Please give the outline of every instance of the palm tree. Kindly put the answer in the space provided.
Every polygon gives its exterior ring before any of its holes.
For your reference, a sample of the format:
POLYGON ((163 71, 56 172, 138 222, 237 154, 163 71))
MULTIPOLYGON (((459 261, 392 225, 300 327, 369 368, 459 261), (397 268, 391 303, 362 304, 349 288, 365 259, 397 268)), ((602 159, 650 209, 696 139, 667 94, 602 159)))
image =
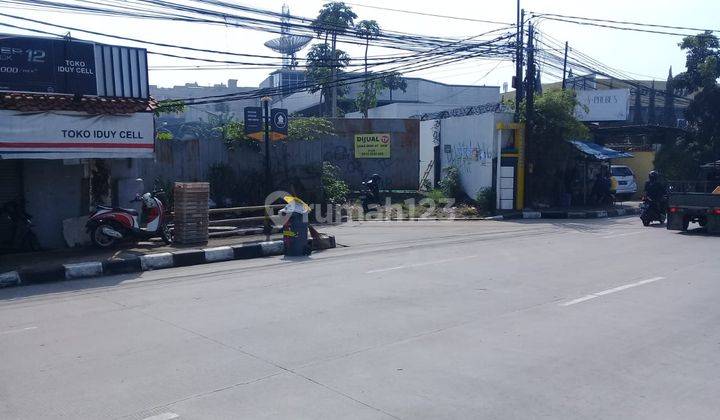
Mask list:
MULTIPOLYGON (((376 39, 380 33, 380 28, 378 24, 375 20, 361 20, 356 26, 356 30, 358 34, 365 39, 364 69, 364 92, 366 99, 369 95, 368 82, 368 57, 369 43, 371 39, 376 39)), ((368 110, 366 104, 362 110, 364 118, 368 118, 368 110)), ((367 100, 363 102, 367 104, 367 100)))
MULTIPOLYGON (((331 52, 330 56, 334 59, 336 55, 337 36, 346 32, 354 26, 354 21, 357 16, 350 7, 343 2, 329 2, 324 5, 316 19, 312 22, 311 26, 316 33, 320 36, 325 35, 325 45, 330 37, 331 42, 331 52)), ((332 117, 337 116, 337 88, 333 87, 331 91, 332 97, 332 117)), ((331 71, 331 81, 336 81, 337 70, 334 64, 331 71)))

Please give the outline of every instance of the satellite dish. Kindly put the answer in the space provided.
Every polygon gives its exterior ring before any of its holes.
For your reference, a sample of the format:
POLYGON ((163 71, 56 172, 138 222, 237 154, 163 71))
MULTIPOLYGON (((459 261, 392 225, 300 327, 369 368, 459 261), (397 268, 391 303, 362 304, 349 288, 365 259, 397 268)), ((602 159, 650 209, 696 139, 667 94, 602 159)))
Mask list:
POLYGON ((299 35, 294 35, 290 34, 290 12, 289 8, 286 4, 282 6, 281 31, 282 36, 268 41, 264 43, 265 46, 279 53, 283 54, 283 65, 287 68, 293 68, 295 65, 295 54, 306 46, 313 38, 309 36, 299 35))
POLYGON ((311 37, 299 35, 288 35, 270 40, 264 43, 265 46, 279 53, 286 55, 293 55, 306 46, 312 39, 311 37))

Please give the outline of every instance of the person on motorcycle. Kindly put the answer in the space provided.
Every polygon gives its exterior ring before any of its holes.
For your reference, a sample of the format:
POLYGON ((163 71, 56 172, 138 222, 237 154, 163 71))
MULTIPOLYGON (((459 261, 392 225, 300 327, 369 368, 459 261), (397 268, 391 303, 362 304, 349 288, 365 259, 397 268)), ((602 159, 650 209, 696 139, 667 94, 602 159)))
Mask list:
POLYGON ((363 182, 366 192, 366 199, 363 203, 363 207, 366 212, 369 211, 369 205, 372 204, 381 205, 380 196, 380 189, 381 177, 377 174, 373 174, 369 180, 363 182))
POLYGON ((660 179, 660 176, 658 172, 653 170, 649 174, 648 180, 645 184, 644 188, 645 194, 649 199, 655 203, 660 203, 663 201, 666 194, 666 187, 660 179))

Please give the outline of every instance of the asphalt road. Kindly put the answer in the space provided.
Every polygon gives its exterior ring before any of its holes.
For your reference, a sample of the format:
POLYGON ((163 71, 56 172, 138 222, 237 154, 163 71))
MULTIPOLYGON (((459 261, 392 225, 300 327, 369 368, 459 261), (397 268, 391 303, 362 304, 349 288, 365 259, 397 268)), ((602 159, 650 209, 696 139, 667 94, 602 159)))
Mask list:
POLYGON ((662 228, 643 228, 636 217, 589 221, 371 223, 331 228, 343 247, 301 259, 276 258, 222 263, 107 278, 0 290, 0 419, 223 419, 480 419, 577 418, 720 419, 720 238, 669 232, 662 228))

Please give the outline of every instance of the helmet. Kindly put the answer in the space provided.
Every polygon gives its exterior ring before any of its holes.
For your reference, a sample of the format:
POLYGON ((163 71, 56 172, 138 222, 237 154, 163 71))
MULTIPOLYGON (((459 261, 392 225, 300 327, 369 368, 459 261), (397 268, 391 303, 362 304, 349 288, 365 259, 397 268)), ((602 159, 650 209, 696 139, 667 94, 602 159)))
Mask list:
POLYGON ((381 179, 380 175, 378 174, 373 174, 371 177, 372 180, 375 181, 380 181, 381 179))
POLYGON ((656 171, 654 170, 649 173, 649 179, 652 181, 654 181, 658 179, 659 177, 659 173, 656 171))
POLYGON ((141 199, 145 206, 149 208, 153 208, 156 207, 156 203, 151 193, 144 193, 141 197, 141 199))

